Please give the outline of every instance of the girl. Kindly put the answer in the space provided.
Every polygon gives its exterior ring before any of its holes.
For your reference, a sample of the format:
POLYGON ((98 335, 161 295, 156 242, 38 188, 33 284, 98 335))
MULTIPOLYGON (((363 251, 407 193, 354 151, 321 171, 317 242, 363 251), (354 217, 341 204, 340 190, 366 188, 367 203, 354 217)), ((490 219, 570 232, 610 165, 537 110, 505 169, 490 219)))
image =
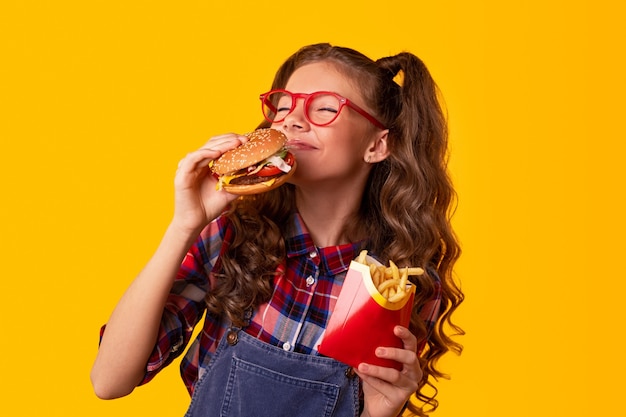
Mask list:
POLYGON ((406 408, 420 415, 437 406, 432 379, 442 376, 435 363, 447 350, 461 351, 461 347, 444 332, 444 324, 461 333, 449 318, 464 297, 452 279, 452 267, 461 252, 448 219, 455 194, 446 171, 447 131, 435 84, 423 63, 415 55, 404 53, 374 61, 351 49, 317 43, 300 49, 280 66, 270 92, 261 96, 263 101, 281 96, 277 111, 264 111, 264 126, 283 131, 299 165, 289 184, 263 194, 241 198, 216 189, 216 180, 209 172, 207 163, 248 140, 245 136, 233 134, 218 135, 180 161, 175 178, 175 213, 155 254, 125 292, 108 321, 90 377, 99 398, 115 398, 129 394, 136 386, 145 383, 185 350, 195 325, 205 316, 202 330, 181 361, 181 375, 193 399, 186 416, 252 416, 303 415, 388 417, 399 415, 406 408), (397 326, 393 332, 403 343, 402 349, 380 346, 375 354, 401 363, 401 370, 362 363, 355 370, 316 351, 350 263, 363 248, 386 263, 389 259, 401 266, 422 266, 428 273, 412 278, 417 290, 409 329, 397 326), (401 86, 394 80, 401 74, 401 86))

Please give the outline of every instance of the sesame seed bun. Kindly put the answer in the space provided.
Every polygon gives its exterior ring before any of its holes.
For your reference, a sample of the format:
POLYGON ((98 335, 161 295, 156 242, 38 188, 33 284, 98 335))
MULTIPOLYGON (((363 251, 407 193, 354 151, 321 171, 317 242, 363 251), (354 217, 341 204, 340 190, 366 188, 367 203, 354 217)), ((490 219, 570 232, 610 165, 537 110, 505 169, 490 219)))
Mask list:
POLYGON ((265 129, 260 129, 247 134, 249 140, 242 145, 221 155, 218 159, 214 160, 211 169, 215 174, 222 175, 234 172, 260 162, 281 150, 287 142, 286 136, 281 132, 274 129, 269 128, 265 129))

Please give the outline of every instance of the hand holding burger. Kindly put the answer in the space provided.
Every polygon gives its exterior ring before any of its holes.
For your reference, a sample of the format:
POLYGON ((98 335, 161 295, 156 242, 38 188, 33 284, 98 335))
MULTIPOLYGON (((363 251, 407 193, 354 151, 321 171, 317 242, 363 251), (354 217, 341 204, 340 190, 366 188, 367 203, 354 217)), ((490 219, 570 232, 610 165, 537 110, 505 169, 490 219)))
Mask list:
POLYGON ((269 129, 260 129, 247 134, 249 140, 242 145, 225 153, 210 163, 210 169, 218 180, 217 189, 222 189, 232 194, 241 195, 250 195, 269 191, 278 187, 286 182, 296 169, 296 161, 293 155, 285 147, 287 140, 286 136, 280 131, 268 128, 269 129))

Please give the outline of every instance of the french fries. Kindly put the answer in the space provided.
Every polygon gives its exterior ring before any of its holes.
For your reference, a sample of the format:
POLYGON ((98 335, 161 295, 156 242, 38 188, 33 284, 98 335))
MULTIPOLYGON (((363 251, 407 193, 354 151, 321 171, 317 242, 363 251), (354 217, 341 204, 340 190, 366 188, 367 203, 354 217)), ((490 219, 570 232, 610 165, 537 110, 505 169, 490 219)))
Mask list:
POLYGON ((421 275, 424 273, 424 269, 417 267, 409 267, 399 268, 393 261, 389 261, 390 267, 373 263, 367 261, 367 250, 362 250, 356 260, 356 261, 369 267, 371 277, 374 284, 379 293, 391 303, 397 303, 402 301, 410 294, 407 290, 407 285, 412 285, 408 280, 408 276, 421 275))

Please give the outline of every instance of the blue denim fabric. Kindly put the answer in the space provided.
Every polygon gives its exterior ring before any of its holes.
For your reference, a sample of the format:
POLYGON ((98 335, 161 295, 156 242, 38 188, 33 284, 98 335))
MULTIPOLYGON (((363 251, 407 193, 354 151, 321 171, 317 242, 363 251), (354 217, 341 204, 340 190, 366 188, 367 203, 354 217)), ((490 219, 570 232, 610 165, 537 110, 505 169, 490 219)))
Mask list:
POLYGON ((206 371, 196 385, 190 406, 185 417, 266 417, 288 416, 325 417, 357 417, 359 410, 359 379, 351 374, 348 366, 333 359, 319 356, 290 352, 263 342, 244 332, 238 332, 236 344, 232 345, 227 342, 227 334, 223 337, 206 371))

